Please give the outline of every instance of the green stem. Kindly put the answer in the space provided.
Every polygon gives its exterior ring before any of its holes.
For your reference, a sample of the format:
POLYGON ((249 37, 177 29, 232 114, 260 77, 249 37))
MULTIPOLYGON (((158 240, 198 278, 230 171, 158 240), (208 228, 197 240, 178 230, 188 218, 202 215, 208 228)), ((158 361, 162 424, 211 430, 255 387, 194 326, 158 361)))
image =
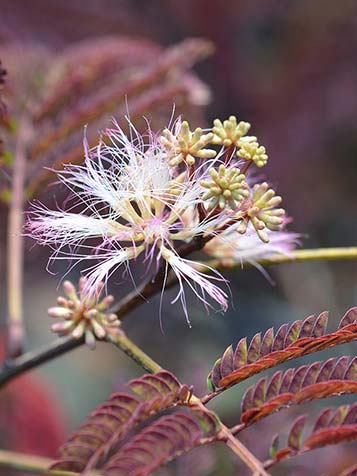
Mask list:
MULTIPOLYGON (((267 259, 257 260, 257 264, 266 266, 286 263, 325 260, 340 260, 357 259, 357 247, 337 247, 333 248, 327 248, 307 249, 295 250, 288 255, 278 254, 274 255, 267 259)), ((243 266, 239 263, 232 266, 222 266, 221 261, 216 259, 204 263, 213 267, 223 269, 232 269, 243 266)), ((245 264, 244 266, 249 266, 249 264, 245 264)))
POLYGON ((57 470, 51 471, 47 470, 52 463, 52 460, 42 457, 30 455, 27 455, 10 451, 0 450, 0 466, 4 466, 12 468, 18 470, 31 472, 51 474, 59 476, 74 476, 78 474, 72 472, 57 470))
POLYGON ((156 373, 162 370, 162 367, 158 364, 152 359, 135 344, 122 332, 113 332, 108 334, 106 338, 107 341, 113 344, 121 350, 133 360, 146 371, 150 373, 156 373))
MULTIPOLYGON (((327 248, 307 249, 297 250, 292 252, 288 255, 278 254, 272 256, 268 259, 257 260, 257 264, 264 266, 294 262, 321 260, 357 259, 357 247, 343 247, 339 248, 327 248)), ((143 283, 136 289, 123 298, 114 309, 119 319, 123 319, 133 310, 145 302, 149 298, 156 294, 163 286, 165 274, 165 268, 162 264, 156 276, 143 283)), ((178 250, 179 254, 184 257, 193 252, 202 248, 208 240, 208 237, 203 240, 193 241, 183 246, 182 250, 178 250)), ((242 264, 238 263, 231 266, 223 266, 220 259, 209 260, 201 263, 217 269, 227 269, 242 268, 242 264)), ((176 276, 169 272, 166 283, 165 289, 169 289, 178 283, 176 276)), ((207 267, 202 265, 202 271, 207 272, 207 267)), ((244 263, 245 268, 253 266, 248 263, 244 263)), ((199 263, 196 267, 200 268, 199 263)))
POLYGON ((299 262, 321 260, 330 260, 353 259, 357 259, 357 247, 336 247, 334 248, 328 248, 306 249, 297 250, 292 252, 291 256, 280 255, 276 255, 266 260, 262 260, 260 264, 277 264, 295 261, 299 262))

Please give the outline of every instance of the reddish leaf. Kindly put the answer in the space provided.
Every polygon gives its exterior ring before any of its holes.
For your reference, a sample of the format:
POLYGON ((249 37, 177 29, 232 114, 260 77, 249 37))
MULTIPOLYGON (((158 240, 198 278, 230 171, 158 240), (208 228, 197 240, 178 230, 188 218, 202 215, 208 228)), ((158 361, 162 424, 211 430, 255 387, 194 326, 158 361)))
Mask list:
POLYGON ((302 323, 300 331, 299 338, 302 338, 311 336, 313 327, 315 322, 315 316, 313 315, 309 316, 302 322, 302 323))
POLYGON ((296 393, 301 387, 303 381, 308 369, 308 366, 300 366, 295 372, 292 380, 289 389, 291 393, 296 393))
POLYGON ((319 362, 315 362, 309 366, 306 373, 301 385, 301 387, 306 387, 306 386, 314 384, 320 372, 321 366, 321 362, 317 361, 319 362))
POLYGON ((298 321, 293 322, 288 331, 285 339, 284 346, 285 347, 287 347, 299 338, 302 323, 300 320, 296 320, 298 321))
POLYGON ((283 349, 286 336, 288 327, 288 324, 283 324, 278 330, 276 334, 273 342, 272 351, 275 351, 283 349))
POLYGON ((330 358, 325 362, 321 368, 318 376, 316 380, 316 382, 325 381, 329 379, 331 374, 332 370, 334 367, 336 360, 335 358, 330 358))
POLYGON ((317 432, 319 430, 324 427, 329 426, 328 425, 330 421, 333 410, 331 407, 323 410, 322 410, 317 419, 313 428, 313 433, 317 432))
POLYGON ((265 356, 271 352, 274 339, 274 329, 271 327, 265 332, 261 346, 260 352, 261 356, 265 356))
POLYGON ((304 449, 313 449, 321 447, 328 445, 344 442, 352 441, 357 439, 357 424, 353 425, 344 425, 339 427, 327 428, 321 430, 315 433, 308 438, 304 442, 304 449))
POLYGON ((350 407, 346 415, 344 420, 344 424, 353 424, 357 423, 357 404, 352 404, 354 405, 350 405, 350 407))
POLYGON ((357 393, 357 382, 352 381, 336 380, 330 381, 317 383, 302 389, 295 394, 294 402, 299 403, 310 400, 328 397, 343 394, 357 393))
POLYGON ((220 371, 222 376, 226 375, 232 372, 233 368, 234 368, 233 363, 234 354, 233 351, 233 347, 232 345, 227 348, 222 357, 220 365, 220 371))
POLYGON ((213 385, 213 386, 217 387, 222 377, 221 372, 221 358, 215 362, 209 377, 210 378, 213 385))
POLYGON ((171 391, 176 392, 180 389, 181 385, 181 384, 178 380, 172 373, 165 370, 163 370, 154 375, 165 380, 166 384, 170 387, 171 391))
MULTIPOLYGON (((314 320, 311 315, 302 322, 298 321, 293 322, 288 330, 288 324, 282 325, 273 338, 273 331, 269 329, 265 334, 262 343, 260 332, 253 337, 248 349, 246 338, 240 340, 232 358, 232 347, 228 348, 224 355, 224 362, 218 360, 211 371, 210 378, 215 388, 227 388, 255 374, 289 360, 345 343, 350 342, 357 339, 357 323, 349 323, 332 334, 325 334, 328 317, 328 312, 323 312, 314 320), (232 372, 228 371, 232 366, 232 372)), ((340 374, 347 372, 346 359, 338 362, 332 371, 331 366, 334 361, 326 362, 325 366, 317 375, 317 364, 313 364, 306 372, 301 369, 298 375, 294 376, 294 384, 297 390, 305 378, 312 383, 316 377, 316 381, 322 381, 328 373, 333 371, 338 378, 340 374)), ((354 372, 354 364, 349 367, 350 372, 354 372)), ((345 322, 351 322, 349 317, 345 322)))
MULTIPOLYGON (((130 441, 122 447, 116 455, 111 458, 101 471, 103 475, 127 476, 128 474, 145 476, 151 474, 155 469, 194 447, 205 443, 205 438, 207 434, 201 427, 194 418, 183 413, 174 413, 176 414, 162 417, 139 433, 130 441)), ((210 417, 204 414, 198 415, 196 411, 194 416, 200 420, 204 419, 204 426, 208 426, 208 435, 214 433, 212 420, 208 423, 210 417)))
POLYGON ((277 433, 273 438, 270 449, 269 453, 271 457, 272 458, 275 460, 279 445, 279 436, 277 433))
POLYGON ((353 357, 355 358, 353 359, 348 367, 344 376, 344 379, 349 380, 357 380, 357 357, 353 357))
POLYGON ((253 337, 249 346, 247 357, 247 362, 250 363, 256 362, 259 358, 260 357, 261 341, 261 335, 262 334, 258 333, 253 337))
POLYGON ((159 391, 161 395, 171 393, 171 389, 169 385, 165 382, 165 380, 156 375, 146 375, 142 377, 143 380, 150 383, 159 391))
POLYGON ((248 339, 244 338, 238 342, 236 350, 234 356, 234 368, 237 369, 247 364, 247 354, 248 353, 247 348, 247 340, 248 339))
POLYGON ((270 400, 266 403, 264 405, 255 407, 248 409, 242 414, 241 418, 241 422, 248 426, 249 425, 273 413, 290 404, 293 400, 293 394, 289 393, 285 393, 270 400))
POLYGON ((302 437, 305 424, 306 420, 306 416, 302 415, 295 420, 290 431, 288 438, 288 447, 292 448, 293 450, 297 451, 300 449, 302 442, 302 437))
MULTIPOLYGON (((248 388, 243 398, 242 411, 242 415, 241 420, 247 425, 259 420, 273 412, 278 411, 287 406, 299 404, 306 401, 324 398, 344 394, 357 393, 357 381, 345 380, 343 374, 341 379, 336 379, 318 382, 314 383, 321 370, 327 367, 319 361, 308 366, 302 366, 295 370, 289 369, 283 373, 280 371, 275 373, 268 383, 266 378, 262 378, 254 385, 248 388)), ((344 368, 348 367, 348 361, 344 358, 338 361, 343 363, 344 368)), ((328 373, 326 373, 327 378, 330 379, 328 373)))
POLYGON ((246 411, 254 406, 253 401, 254 387, 252 386, 248 388, 244 394, 241 401, 241 413, 245 413, 246 411))
POLYGON ((326 311, 320 314, 317 318, 314 324, 313 329, 311 335, 314 337, 318 337, 324 335, 326 331, 329 315, 330 314, 326 311))
POLYGON ((350 409, 350 405, 341 405, 341 406, 337 408, 335 412, 331 418, 329 424, 330 427, 340 425, 344 423, 345 419, 348 414, 350 409))
POLYGON ((343 379, 349 364, 349 360, 350 360, 348 356, 342 356, 337 362, 334 367, 330 376, 330 379, 343 379))
MULTIPOLYGON (((141 378, 132 380, 128 385, 136 393, 142 397, 143 401, 128 394, 118 393, 112 395, 110 399, 95 410, 90 416, 88 421, 82 425, 76 433, 70 437, 66 443, 60 448, 61 459, 53 464, 52 468, 80 472, 94 468, 101 467, 123 439, 140 424, 162 411, 180 404, 186 404, 192 392, 186 385, 181 385, 174 375, 166 371, 162 371, 154 375, 145 375, 141 378)), ((183 418, 179 417, 176 421, 170 420, 166 426, 166 433, 162 437, 165 442, 171 441, 182 440, 186 438, 185 430, 178 424, 183 418), (174 429, 175 423, 179 426, 174 429)), ((156 425, 155 432, 145 434, 147 438, 155 437, 159 439, 160 425, 156 425)), ((145 448, 140 448, 140 455, 141 459, 145 454, 145 448)), ((186 423, 186 429, 190 425, 190 418, 186 423)), ((194 421, 192 425, 198 425, 194 421)), ((145 445, 150 443, 146 440, 145 445)))
POLYGON ((267 378, 263 378, 258 381, 258 382, 255 387, 253 397, 253 402, 254 406, 260 406, 265 400, 267 384, 267 378))
POLYGON ((269 383, 267 388, 266 395, 266 400, 269 400, 273 398, 278 395, 282 384, 282 380, 283 372, 279 371, 274 374, 269 383))
POLYGON ((357 321, 357 307, 354 307, 347 311, 341 320, 339 325, 339 329, 344 327, 357 321))
POLYGON ((284 374, 282 380, 281 388, 280 389, 280 393, 284 393, 289 391, 292 379, 293 379, 294 375, 294 369, 288 369, 284 374))

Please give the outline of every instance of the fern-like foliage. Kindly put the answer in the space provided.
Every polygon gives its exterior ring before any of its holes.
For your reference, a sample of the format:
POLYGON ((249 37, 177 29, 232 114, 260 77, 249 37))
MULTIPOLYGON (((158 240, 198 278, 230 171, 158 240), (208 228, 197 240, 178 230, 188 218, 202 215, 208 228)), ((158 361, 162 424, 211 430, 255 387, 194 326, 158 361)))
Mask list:
POLYGON ((186 385, 182 385, 170 372, 162 371, 154 375, 146 375, 127 384, 136 396, 124 393, 114 393, 109 400, 96 409, 79 429, 60 449, 61 458, 53 464, 52 469, 57 469, 80 472, 101 466, 103 461, 107 461, 111 454, 116 451, 122 441, 135 427, 161 412, 170 408, 188 403, 191 396, 191 390, 186 385))
POLYGON ((248 346, 246 337, 239 341, 235 350, 230 345, 226 350, 221 358, 217 360, 208 378, 209 385, 213 389, 224 389, 240 382, 258 373, 287 361, 357 339, 357 308, 351 308, 343 317, 336 332, 325 334, 328 321, 328 312, 323 312, 318 317, 310 316, 303 321, 295 321, 290 326, 283 324, 275 334, 273 328, 268 329, 263 337, 259 332, 253 338, 248 346))
POLYGON ((192 449, 197 446, 209 443, 215 436, 217 432, 217 428, 215 420, 208 417, 206 413, 201 412, 197 410, 194 417, 182 412, 178 412, 168 416, 164 416, 135 436, 129 443, 125 444, 115 456, 109 460, 107 464, 101 469, 104 476, 145 476, 151 474, 154 470, 187 451, 192 449))
POLYGON ((271 447, 271 451, 272 460, 267 463, 267 466, 271 466, 287 458, 329 445, 356 440, 357 438, 357 404, 352 405, 345 405, 341 406, 336 409, 331 408, 327 408, 322 411, 317 418, 310 434, 307 438, 303 439, 303 434, 306 423, 306 416, 302 415, 295 420, 289 432, 287 446, 279 450, 279 440, 277 435, 273 440, 271 447))
MULTIPOLYGON (((212 52, 212 46, 209 41, 198 39, 187 40, 178 45, 165 49, 149 41, 115 37, 106 37, 87 40, 68 46, 60 55, 32 45, 11 45, 2 49, 2 59, 12 78, 11 87, 4 90, 12 119, 16 123, 21 115, 25 115, 29 126, 26 148, 28 159, 26 178, 28 193, 36 194, 51 176, 50 169, 62 167, 62 164, 80 162, 83 158, 82 138, 84 125, 88 124, 86 136, 91 147, 98 141, 98 131, 108 126, 108 118, 112 114, 122 118, 128 113, 139 129, 146 129, 147 125, 141 117, 146 115, 150 119, 152 127, 160 129, 167 124, 171 114, 171 105, 176 104, 195 121, 195 117, 201 119, 200 107, 209 101, 208 87, 189 71, 192 65, 212 52)), ((7 134, 6 143, 10 155, 14 153, 15 147, 13 134, 7 134)), ((128 121, 124 120, 119 124, 124 130, 128 128, 128 121)), ((11 175, 10 167, 6 172, 11 175)))
POLYGON ((241 420, 245 425, 249 425, 283 408, 313 400, 345 394, 357 393, 357 356, 351 362, 349 358, 345 356, 338 359, 332 357, 323 363, 315 362, 310 365, 304 365, 296 369, 291 368, 284 372, 278 370, 270 379, 262 378, 245 392, 242 401, 242 413, 241 420))

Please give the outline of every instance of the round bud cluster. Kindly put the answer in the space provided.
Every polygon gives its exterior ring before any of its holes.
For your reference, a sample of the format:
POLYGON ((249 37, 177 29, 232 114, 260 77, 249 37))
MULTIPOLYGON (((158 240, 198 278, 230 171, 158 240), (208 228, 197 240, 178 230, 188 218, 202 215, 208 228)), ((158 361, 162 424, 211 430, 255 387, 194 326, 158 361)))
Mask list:
POLYGON ((80 287, 80 291, 78 294, 73 283, 67 280, 63 284, 64 293, 66 297, 58 297, 57 302, 58 306, 49 308, 48 313, 51 317, 64 319, 63 321, 54 323, 51 327, 52 331, 61 336, 65 336, 70 335, 76 339, 80 339, 84 334, 86 343, 90 348, 94 348, 96 339, 104 339, 110 328, 119 328, 120 322, 115 314, 108 312, 108 309, 113 305, 114 297, 110 295, 106 296, 99 302, 97 298, 100 294, 103 288, 103 283, 99 283, 96 288, 97 293, 93 293, 96 297, 89 297, 83 293, 87 281, 86 277, 82 277, 79 283, 80 287))
POLYGON ((213 209, 218 206, 221 210, 228 206, 235 210, 239 202, 240 202, 245 198, 249 197, 249 187, 245 180, 245 175, 240 173, 240 169, 234 167, 226 168, 222 163, 217 170, 212 167, 209 171, 212 181, 201 181, 201 186, 209 190, 202 196, 203 200, 210 200, 209 207, 213 209))
POLYGON ((237 152, 237 156, 243 158, 247 160, 252 160, 258 167, 262 167, 267 164, 268 156, 266 153, 266 149, 264 146, 260 146, 258 142, 256 141, 256 137, 248 137, 240 140, 239 145, 240 149, 237 152))
POLYGON ((219 119, 214 119, 214 126, 212 129, 213 134, 214 134, 213 138, 212 143, 226 147, 233 145, 238 146, 239 141, 242 137, 246 135, 250 128, 251 124, 247 122, 241 121, 238 124, 235 116, 230 116, 228 120, 226 120, 222 123, 219 119))
POLYGON ((215 157, 216 153, 214 150, 204 148, 213 141, 213 133, 204 134, 202 128, 197 128, 192 132, 187 121, 183 121, 177 134, 173 134, 170 130, 164 129, 160 138, 161 143, 167 152, 170 166, 176 166, 183 162, 190 166, 195 165, 195 158, 207 159, 215 157))
POLYGON ((247 216, 241 223, 238 229, 239 233, 245 234, 249 221, 252 223, 260 239, 265 243, 269 242, 269 237, 266 231, 266 229, 277 231, 281 230, 283 223, 283 217, 285 214, 285 210, 281 208, 275 208, 281 204, 282 198, 279 196, 275 196, 275 191, 269 188, 268 184, 264 182, 253 187, 252 196, 252 202, 247 211, 247 216))

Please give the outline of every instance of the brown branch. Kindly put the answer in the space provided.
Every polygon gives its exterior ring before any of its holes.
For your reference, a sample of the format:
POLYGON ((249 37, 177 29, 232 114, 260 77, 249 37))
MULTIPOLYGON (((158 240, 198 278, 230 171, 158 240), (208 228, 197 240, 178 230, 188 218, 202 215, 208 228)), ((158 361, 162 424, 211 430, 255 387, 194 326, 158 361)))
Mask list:
POLYGON ((255 476, 270 476, 265 469, 263 465, 237 438, 231 433, 229 429, 223 426, 220 433, 220 440, 225 442, 228 447, 252 470, 255 476))
MULTIPOLYGON (((216 440, 224 442, 239 458, 242 461, 252 470, 255 475, 260 476, 270 476, 265 469, 262 462, 257 459, 248 449, 248 448, 236 438, 230 429, 223 424, 217 414, 213 412, 219 423, 220 429, 218 434, 216 440)), ((207 411, 205 407, 200 399, 193 394, 188 405, 200 408, 203 412, 207 411)), ((237 432, 235 426, 233 429, 237 432)))
POLYGON ((23 320, 23 298, 22 294, 23 280, 23 254, 24 256, 22 229, 23 225, 24 189, 26 162, 26 158, 25 145, 28 126, 25 119, 22 118, 19 125, 15 149, 15 156, 13 168, 13 177, 9 216, 8 219, 8 231, 7 244, 8 248, 7 259, 7 272, 8 280, 7 285, 8 307, 8 352, 10 357, 15 357, 22 353, 25 332, 23 320))
MULTIPOLYGON (((141 305, 144 301, 153 296, 160 291, 165 283, 165 288, 168 289, 175 285, 178 282, 176 276, 169 272, 167 276, 167 281, 165 282, 166 268, 166 262, 162 261, 156 274, 140 285, 132 292, 127 294, 118 304, 114 309, 114 311, 121 320, 131 311, 141 305)), ((208 241, 213 238, 213 234, 206 236, 198 236, 189 243, 182 246, 176 251, 180 257, 185 257, 194 252, 201 250, 208 241)))
POLYGON ((17 358, 5 360, 0 369, 0 387, 6 384, 19 375, 28 370, 35 368, 43 363, 47 362, 69 351, 82 345, 84 341, 83 339, 77 340, 70 338, 62 338, 56 340, 53 342, 34 351, 28 352, 17 358))

